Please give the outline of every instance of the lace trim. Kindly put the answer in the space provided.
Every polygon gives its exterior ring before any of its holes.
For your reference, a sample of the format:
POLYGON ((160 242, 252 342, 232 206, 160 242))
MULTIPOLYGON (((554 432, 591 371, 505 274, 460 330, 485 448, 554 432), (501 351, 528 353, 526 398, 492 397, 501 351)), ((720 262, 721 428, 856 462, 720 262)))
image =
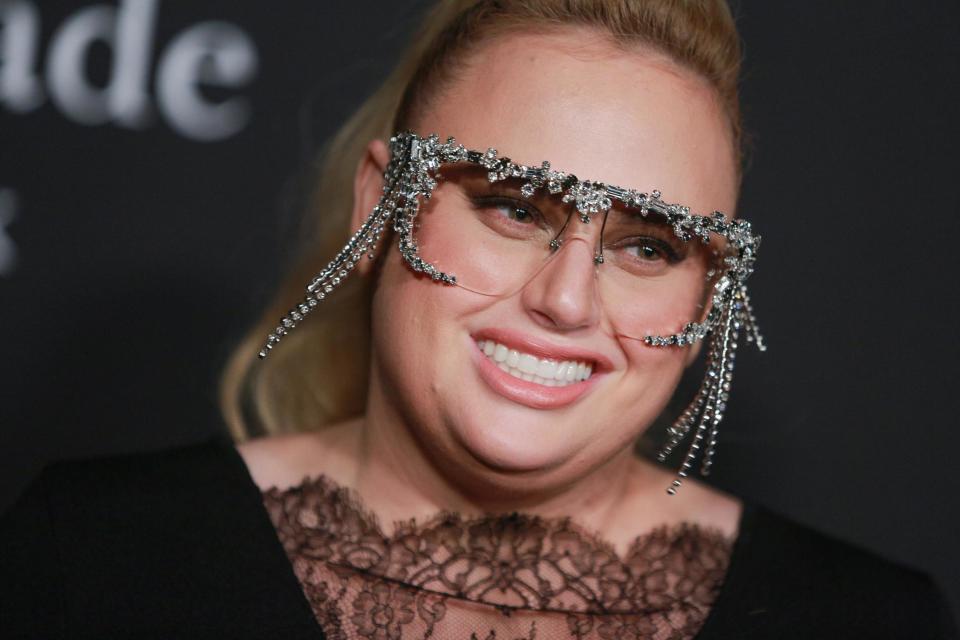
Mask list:
POLYGON ((445 510, 418 524, 414 519, 398 523, 392 535, 386 535, 374 513, 366 508, 357 494, 321 474, 284 490, 272 488, 262 492, 265 505, 314 613, 329 638, 423 638, 443 631, 439 637, 493 638, 691 638, 700 628, 722 584, 735 540, 718 529, 690 523, 663 525, 637 536, 622 557, 600 536, 566 518, 547 518, 519 513, 469 517, 445 510))

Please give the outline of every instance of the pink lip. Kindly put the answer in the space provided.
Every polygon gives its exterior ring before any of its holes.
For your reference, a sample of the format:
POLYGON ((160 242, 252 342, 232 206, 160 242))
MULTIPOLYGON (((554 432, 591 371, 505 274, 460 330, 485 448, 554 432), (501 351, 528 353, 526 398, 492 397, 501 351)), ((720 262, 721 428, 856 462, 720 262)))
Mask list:
MULTIPOLYGON (((495 392, 515 402, 537 409, 556 409, 573 403, 589 391, 604 373, 596 371, 586 380, 560 387, 549 387, 517 378, 502 370, 481 351, 477 345, 477 340, 484 339, 479 336, 470 340, 473 345, 472 357, 484 382, 495 392)), ((561 360, 593 360, 592 357, 557 355, 555 350, 548 355, 539 357, 550 357, 561 360)), ((504 340, 501 343, 519 346, 521 342, 504 340)), ((488 334, 484 334, 490 339, 497 340, 488 334)), ((528 353, 539 355, 535 350, 528 353)))

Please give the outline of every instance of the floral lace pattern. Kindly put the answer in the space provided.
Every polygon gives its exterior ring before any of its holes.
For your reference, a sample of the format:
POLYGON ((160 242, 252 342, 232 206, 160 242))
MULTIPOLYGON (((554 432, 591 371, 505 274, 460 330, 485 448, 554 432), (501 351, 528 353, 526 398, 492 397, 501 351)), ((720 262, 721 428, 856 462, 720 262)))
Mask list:
POLYGON ((454 512, 441 512, 424 523, 402 522, 390 536, 384 534, 375 515, 364 507, 356 494, 322 475, 285 490, 271 488, 262 493, 268 513, 316 617, 329 640, 400 640, 428 638, 475 640, 575 640, 690 639, 699 631, 725 577, 734 541, 717 530, 686 523, 659 527, 636 537, 622 558, 609 543, 566 518, 547 518, 519 513, 465 518, 454 512))

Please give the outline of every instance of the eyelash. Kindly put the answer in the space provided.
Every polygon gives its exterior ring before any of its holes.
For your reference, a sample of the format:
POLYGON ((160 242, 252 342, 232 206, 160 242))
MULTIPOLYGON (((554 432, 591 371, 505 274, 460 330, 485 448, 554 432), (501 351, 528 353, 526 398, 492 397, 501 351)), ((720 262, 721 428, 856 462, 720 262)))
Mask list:
MULTIPOLYGON (((622 242, 641 242, 659 251, 665 260, 670 264, 675 264, 683 259, 670 244, 658 238, 650 236, 637 236, 639 237, 629 238, 622 242)), ((640 247, 644 246, 641 243, 640 247)))
MULTIPOLYGON (((488 196, 473 196, 471 200, 474 206, 479 208, 486 207, 507 206, 525 211, 532 215, 535 221, 542 222, 544 217, 537 208, 528 202, 507 196, 490 195, 488 196)), ((651 236, 637 236, 621 242, 632 241, 642 241, 658 250, 669 265, 679 262, 684 258, 667 241, 651 236)))
POLYGON ((533 215, 535 220, 542 222, 543 217, 539 210, 530 203, 507 196, 501 196, 491 195, 489 196, 476 196, 472 198, 473 203, 477 208, 488 207, 494 207, 504 205, 523 210, 533 215))

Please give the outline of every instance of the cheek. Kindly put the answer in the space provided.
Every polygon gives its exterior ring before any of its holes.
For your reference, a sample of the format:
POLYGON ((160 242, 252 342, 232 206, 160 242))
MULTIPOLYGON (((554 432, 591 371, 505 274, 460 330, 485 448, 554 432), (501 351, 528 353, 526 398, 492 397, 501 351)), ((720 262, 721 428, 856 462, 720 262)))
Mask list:
POLYGON ((652 358, 630 342, 627 338, 640 339, 648 335, 667 335, 680 332, 687 323, 704 319, 711 283, 706 279, 707 269, 700 263, 683 263, 666 274, 653 277, 627 277, 611 268, 606 272, 602 272, 599 281, 600 300, 607 313, 611 333, 622 342, 621 348, 633 361, 644 362, 652 358))
POLYGON ((628 363, 620 385, 622 390, 613 415, 629 416, 627 422, 639 430, 637 437, 664 410, 673 394, 686 367, 687 347, 669 347, 663 348, 651 347, 637 340, 624 339, 620 342, 628 363))
POLYGON ((416 219, 414 238, 418 245, 421 258, 437 267, 441 271, 454 275, 460 283, 470 289, 485 293, 502 293, 504 273, 500 268, 513 255, 505 251, 503 239, 477 220, 476 214, 470 211, 464 197, 450 191, 450 185, 441 185, 427 203, 423 205, 416 219))
MULTIPOLYGON (((708 267, 706 261, 698 260, 689 263, 679 272, 671 289, 673 292, 672 296, 671 313, 683 323, 702 320, 712 287, 712 281, 707 279, 708 267)), ((682 326, 677 326, 675 330, 679 330, 682 326)))
POLYGON ((429 392, 429 384, 420 384, 428 380, 428 369, 430 362, 428 346, 432 339, 431 333, 433 328, 427 320, 433 316, 427 283, 420 281, 409 274, 395 246, 391 245, 380 272, 371 307, 371 320, 374 375, 382 381, 386 389, 393 391, 398 398, 420 397, 429 392))
POLYGON ((452 365, 451 348, 459 342, 457 332, 461 324, 458 319, 471 311, 456 288, 431 281, 428 277, 413 273, 402 260, 396 245, 391 245, 382 267, 372 302, 371 319, 375 373, 383 382, 385 387, 394 391, 393 400, 406 406, 408 411, 421 414, 437 406, 436 397, 451 375, 444 370, 452 365))

